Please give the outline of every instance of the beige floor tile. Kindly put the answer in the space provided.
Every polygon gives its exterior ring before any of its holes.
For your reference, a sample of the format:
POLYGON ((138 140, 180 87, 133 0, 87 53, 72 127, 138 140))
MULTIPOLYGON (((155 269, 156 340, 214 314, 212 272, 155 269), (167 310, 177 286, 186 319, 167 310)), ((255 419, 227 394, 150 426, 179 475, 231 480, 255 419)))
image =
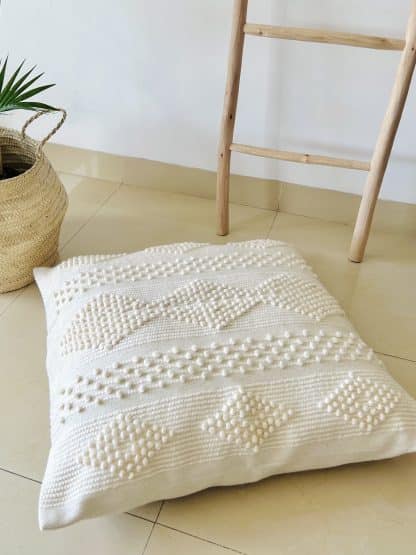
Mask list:
POLYGON ((7 308, 14 299, 19 295, 19 291, 11 291, 11 292, 0 294, 0 316, 7 308))
POLYGON ((59 172, 59 176, 61 180, 68 195, 70 195, 72 192, 78 185, 82 180, 83 179, 87 179, 76 175, 67 173, 59 172))
MULTIPOLYGON (((214 200, 216 192, 216 172, 164 163, 138 158, 126 158, 122 183, 129 185, 134 185, 172 193, 180 193, 214 200)), ((232 203, 248 205, 254 207, 277 210, 278 199, 281 188, 280 183, 276 181, 232 174, 230 178, 230 199, 232 203)))
POLYGON ((183 195, 164 192, 152 191, 137 187, 124 185, 115 193, 99 212, 63 250, 64 257, 81 254, 127 252, 159 244, 186 241, 202 241, 223 243, 227 241, 266 237, 274 217, 275 212, 232 204, 231 211, 233 224, 232 233, 226 238, 215 235, 215 201, 183 195))
POLYGON ((401 359, 394 357, 377 354, 382 360, 390 373, 394 378, 412 397, 416 399, 416 362, 401 359))
POLYGON ((326 480, 318 495, 309 495, 306 489, 305 494, 317 518, 316 526, 319 527, 319 521, 326 522, 325 553, 338 553, 342 554, 361 553, 368 555, 399 553, 403 555, 409 555, 414 552, 414 532, 416 505, 416 455, 408 455, 394 459, 357 465, 347 466, 325 471, 326 480))
POLYGON ((416 361, 416 286, 416 262, 415 251, 416 237, 411 235, 378 233, 374 233, 370 245, 368 259, 362 264, 361 277, 358 283, 349 307, 350 315, 357 324, 365 341, 378 351, 416 361))
POLYGON ((112 516, 86 521, 61 530, 54 531, 40 532, 38 528, 37 517, 37 507, 39 491, 39 486, 31 481, 0 471, 0 552, 5 555, 65 555, 97 553, 101 555, 141 555, 153 524, 129 515, 112 516))
POLYGON ((83 176, 90 176, 94 178, 119 182, 122 180, 125 163, 124 157, 112 154, 52 143, 45 144, 45 151, 54 168, 61 172, 83 176))
POLYGON ((282 187, 282 191, 279 200, 279 210, 284 213, 322 219, 352 225, 355 220, 360 201, 360 196, 331 190, 305 186, 292 183, 285 183, 282 187))
POLYGON ((348 247, 351 235, 351 231, 349 227, 343 224, 328 222, 322 220, 282 213, 279 212, 269 236, 270 238, 285 241, 296 247, 307 260, 331 294, 335 296, 344 308, 348 308, 347 304, 354 289, 360 266, 350 263, 347 259, 348 247))
POLYGON ((102 204, 119 188, 119 183, 61 173, 60 177, 69 195, 69 203, 68 210, 65 216, 61 230, 60 243, 61 247, 66 244, 99 209, 102 204))
POLYGON ((156 521, 158 515, 162 504, 161 500, 160 502, 156 502, 152 503, 139 507, 127 511, 132 514, 152 521, 156 521))
POLYGON ((296 246, 312 266, 326 287, 340 302, 366 342, 378 351, 405 358, 416 360, 416 343, 413 338, 416 327, 416 259, 414 255, 415 238, 410 234, 392 234, 375 231, 371 235, 365 260, 362 264, 355 264, 348 261, 347 257, 352 231, 348 226, 316 219, 279 213, 269 237, 286 241, 296 246))
POLYGON ((147 547, 145 551, 145 555, 231 555, 236 552, 222 547, 182 533, 162 526, 156 525, 153 531, 147 547))
POLYGON ((45 366, 45 327, 42 303, 36 286, 32 284, 16 299, 0 319, 0 345, 1 361, 0 384, 0 404, 2 411, 2 418, 0 418, 0 467, 40 480, 45 466, 49 444, 48 405, 48 387, 45 366))
POLYGON ((323 545, 322 532, 312 511, 309 503, 305 502, 303 491, 308 484, 312 491, 317 491, 323 480, 323 472, 273 477, 251 485, 226 488, 216 488, 179 499, 165 502, 159 518, 159 522, 237 550, 256 555, 283 553, 309 554, 322 552, 323 545))
MULTIPOLYGON (((354 226, 361 198, 359 195, 332 190, 306 186, 286 182, 282 187, 279 202, 279 210, 286 213, 306 216, 346 224, 354 226)), ((372 224, 372 230, 376 230, 388 232, 403 232, 416 233, 416 205, 379 199, 372 224)))
POLYGON ((273 555, 277 553, 292 553, 298 555, 324 555, 360 553, 371 555, 398 553, 408 555, 414 552, 414 517, 416 509, 416 455, 408 455, 396 459, 274 477, 255 484, 238 487, 213 489, 180 499, 166 502, 159 518, 159 522, 253 555, 273 555))

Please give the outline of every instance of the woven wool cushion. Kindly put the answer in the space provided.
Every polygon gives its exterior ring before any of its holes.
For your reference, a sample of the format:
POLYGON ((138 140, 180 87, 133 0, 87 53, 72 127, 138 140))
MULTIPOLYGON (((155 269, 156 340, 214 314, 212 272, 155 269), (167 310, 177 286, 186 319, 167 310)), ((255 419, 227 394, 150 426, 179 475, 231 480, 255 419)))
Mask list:
POLYGON ((371 350, 363 343, 334 299, 329 295, 304 261, 290 246, 276 241, 256 240, 221 246, 191 243, 154 247, 128 255, 76 257, 52 269, 40 268, 35 273, 46 306, 48 334, 47 366, 50 384, 51 450, 41 491, 39 511, 41 528, 56 528, 87 518, 124 510, 159 499, 184 495, 211 486, 252 482, 273 474, 389 457, 416 450, 416 403, 391 377, 371 350))

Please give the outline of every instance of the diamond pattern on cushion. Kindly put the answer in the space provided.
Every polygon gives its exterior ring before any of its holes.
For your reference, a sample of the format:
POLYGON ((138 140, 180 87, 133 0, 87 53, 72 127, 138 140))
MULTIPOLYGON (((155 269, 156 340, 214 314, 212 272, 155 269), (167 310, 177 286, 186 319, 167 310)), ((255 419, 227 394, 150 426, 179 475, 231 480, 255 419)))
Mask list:
POLYGON ((108 472, 121 480, 135 478, 146 467, 172 436, 172 432, 164 427, 132 417, 128 414, 120 414, 106 425, 77 457, 77 464, 108 472))
POLYGON ((151 306, 136 299, 120 295, 110 294, 102 294, 91 300, 76 316, 71 326, 62 339, 61 348, 63 356, 74 351, 89 349, 111 349, 124 338, 134 332, 143 324, 159 314, 151 306))
POLYGON ((142 325, 156 317, 161 317, 207 329, 220 330, 230 325, 238 318, 260 304, 270 305, 285 311, 292 311, 318 321, 332 314, 343 314, 342 310, 333 298, 317 283, 282 273, 279 277, 267 280, 256 287, 247 289, 218 283, 206 280, 194 280, 170 294, 152 302, 147 302, 121 295, 101 294, 89 302, 77 315, 61 342, 63 356, 74 351, 90 349, 111 349, 123 339, 138 330, 142 325))
MULTIPOLYGON (((79 276, 65 282, 64 287, 54 292, 54 296, 58 313, 62 306, 72 301, 75 295, 80 292, 84 292, 97 287, 112 284, 135 282, 142 280, 149 280, 160 279, 176 275, 186 275, 199 274, 203 272, 213 273, 227 269, 239 269, 286 266, 291 267, 296 267, 301 269, 305 267, 304 261, 292 253, 270 253, 264 250, 258 250, 240 251, 220 254, 214 257, 208 256, 197 257, 191 256, 166 261, 162 260, 153 260, 140 265, 130 264, 120 265, 98 266, 91 270, 80 272, 79 276)), ((180 252, 172 251, 163 246, 152 249, 148 249, 144 252, 155 253, 181 254, 180 252)), ((84 257, 88 259, 93 259, 93 257, 84 257)), ((182 251, 186 252, 185 246, 182 251)))
POLYGON ((179 321, 207 328, 220 329, 225 327, 261 301, 252 291, 200 280, 195 280, 185 287, 174 292, 171 296, 161 300, 158 304, 161 315, 179 321))
POLYGON ((272 401, 267 400, 258 395, 240 389, 232 394, 220 410, 206 420, 202 422, 201 429, 218 438, 243 447, 256 453, 267 438, 288 421, 293 414, 292 408, 286 409, 282 403, 276 404, 272 401))
POLYGON ((388 418, 400 400, 400 393, 387 385, 383 383, 359 376, 350 373, 347 378, 341 381, 338 386, 325 397, 318 405, 319 409, 324 409, 329 414, 333 414, 347 422, 362 431, 370 432, 388 418))

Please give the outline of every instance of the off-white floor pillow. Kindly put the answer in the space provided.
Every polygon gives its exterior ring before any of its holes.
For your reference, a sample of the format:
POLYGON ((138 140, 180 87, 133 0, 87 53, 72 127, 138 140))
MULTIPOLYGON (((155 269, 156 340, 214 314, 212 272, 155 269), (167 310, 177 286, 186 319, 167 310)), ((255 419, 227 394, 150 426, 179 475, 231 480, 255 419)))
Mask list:
POLYGON ((46 306, 48 335, 47 367, 50 381, 51 450, 40 495, 40 528, 57 528, 79 520, 128 509, 160 499, 181 496, 211 486, 253 482, 269 475, 394 456, 416 450, 416 402, 394 381, 374 354, 360 339, 337 303, 326 291, 302 258, 290 246, 276 241, 257 240, 223 245, 184 243, 151 248, 132 254, 73 258, 52 269, 37 269, 35 275, 46 306))

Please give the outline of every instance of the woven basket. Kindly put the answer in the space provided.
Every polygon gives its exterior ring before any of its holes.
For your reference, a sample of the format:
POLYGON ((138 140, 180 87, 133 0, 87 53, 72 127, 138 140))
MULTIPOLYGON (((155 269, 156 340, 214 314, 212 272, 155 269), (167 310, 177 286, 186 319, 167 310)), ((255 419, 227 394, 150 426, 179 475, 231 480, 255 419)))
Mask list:
POLYGON ((43 152, 42 147, 64 122, 67 113, 61 109, 62 115, 61 121, 44 140, 38 143, 25 135, 26 127, 45 112, 38 112, 27 121, 20 133, 12 129, 0 128, 0 142, 3 165, 12 167, 22 172, 18 176, 8 179, 0 180, 0 293, 11 291, 27 285, 33 281, 33 268, 40 265, 49 266, 55 264, 58 258, 58 243, 61 224, 67 207, 68 199, 64 187, 43 152))

